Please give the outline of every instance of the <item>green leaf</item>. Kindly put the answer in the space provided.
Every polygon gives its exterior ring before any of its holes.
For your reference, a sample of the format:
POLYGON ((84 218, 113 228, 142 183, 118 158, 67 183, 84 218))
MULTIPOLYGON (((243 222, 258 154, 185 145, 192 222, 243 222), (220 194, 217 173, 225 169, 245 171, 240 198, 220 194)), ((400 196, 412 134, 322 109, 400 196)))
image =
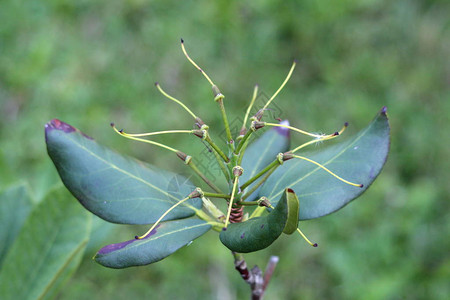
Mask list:
POLYGON ((88 240, 91 224, 91 215, 75 202, 70 194, 62 187, 50 192, 41 203, 37 205, 28 218, 7 255, 3 266, 0 272, 0 294, 2 299, 36 299, 47 298, 55 293, 74 271, 79 263, 88 240))
MULTIPOLYGON (((92 139, 66 123, 54 119, 45 126, 48 153, 55 165, 64 184, 80 202, 87 209, 105 220, 116 223, 133 224, 147 224, 154 223, 167 210, 174 204, 188 195, 195 188, 190 181, 183 176, 172 173, 119 154, 97 143, 92 139)), ((177 219, 192 216, 202 205, 200 198, 195 198, 188 201, 172 210, 163 220, 177 219)))
POLYGON ((232 251, 240 253, 245 253, 257 251, 265 248, 272 244, 281 234, 286 226, 288 215, 287 198, 285 194, 289 192, 286 190, 275 208, 267 215, 250 219, 244 222, 229 224, 227 230, 222 230, 219 236, 222 243, 232 251))
POLYGON ((300 220, 317 218, 331 213, 341 208, 364 192, 375 179, 380 172, 387 158, 389 147, 389 134, 390 130, 385 106, 367 127, 348 140, 319 151, 300 155, 305 156, 322 164, 341 177, 354 183, 363 184, 363 188, 352 186, 340 181, 312 163, 298 159, 294 159, 287 161, 274 172, 263 185, 259 194, 272 200, 278 198, 283 192, 286 187, 294 190, 299 198, 301 208, 299 214, 300 220))
POLYGON ((119 243, 106 246, 99 250, 94 259, 99 263, 104 266, 112 268, 124 268, 134 266, 138 266, 150 264, 161 260, 170 255, 182 247, 188 244, 208 231, 212 227, 209 223, 205 221, 197 219, 185 219, 181 220, 164 222, 157 225, 148 236, 142 239, 135 239, 119 243))
POLYGON ((283 233, 287 234, 291 234, 295 232, 297 230, 299 221, 298 219, 299 213, 299 202, 298 198, 295 193, 292 189, 285 189, 288 191, 282 194, 286 197, 288 213, 286 225, 284 229, 283 228, 283 233))
MULTIPOLYGON (((57 276, 55 276, 54 280, 51 285, 46 291, 39 299, 55 299, 58 294, 64 294, 65 291, 64 288, 65 285, 75 273, 81 263, 84 256, 87 251, 86 247, 83 244, 67 263, 65 266, 57 276)), ((87 216, 92 218, 92 215, 87 216)), ((72 198, 74 197, 70 195, 72 198)))
POLYGON ((25 184, 21 184, 9 188, 3 191, 0 195, 0 268, 8 250, 22 227, 32 208, 33 204, 26 185, 25 184))
MULTIPOLYGON (((276 159, 278 154, 289 150, 290 138, 289 130, 281 127, 274 127, 267 131, 249 145, 245 151, 241 166, 244 170, 243 174, 240 176, 239 181, 241 185, 250 179, 276 159)), ((245 200, 247 201, 252 201, 258 196, 258 188, 254 193, 245 200)), ((259 182, 259 179, 246 188, 247 191, 259 182)), ((282 124, 289 125, 287 120, 282 122, 282 124)))

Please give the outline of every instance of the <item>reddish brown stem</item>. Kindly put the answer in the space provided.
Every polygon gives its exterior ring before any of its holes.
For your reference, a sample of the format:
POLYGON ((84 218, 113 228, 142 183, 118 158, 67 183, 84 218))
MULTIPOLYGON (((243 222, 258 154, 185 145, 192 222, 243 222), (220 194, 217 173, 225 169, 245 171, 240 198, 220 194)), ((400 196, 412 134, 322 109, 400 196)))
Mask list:
POLYGON ((267 265, 264 275, 259 267, 255 265, 251 270, 249 270, 245 261, 242 254, 232 252, 234 259, 235 269, 239 272, 244 281, 250 285, 252 294, 251 295, 251 300, 262 300, 266 289, 275 268, 278 262, 278 256, 271 256, 267 265))

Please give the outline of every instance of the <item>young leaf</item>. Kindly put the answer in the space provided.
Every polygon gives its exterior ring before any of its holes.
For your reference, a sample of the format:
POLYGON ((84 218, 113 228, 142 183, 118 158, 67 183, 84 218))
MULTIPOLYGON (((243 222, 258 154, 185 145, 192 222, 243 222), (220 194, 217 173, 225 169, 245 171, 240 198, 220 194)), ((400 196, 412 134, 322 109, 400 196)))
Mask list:
POLYGON ((7 252, 22 227, 32 208, 32 202, 27 188, 25 184, 22 184, 8 188, 0 194, 0 268, 7 252))
POLYGON ((283 233, 287 234, 291 234, 297 231, 299 220, 298 221, 299 209, 299 201, 295 193, 292 189, 286 189, 285 193, 283 193, 283 196, 286 197, 287 204, 288 214, 286 225, 284 229, 283 228, 283 233))
POLYGON ((364 184, 363 188, 352 186, 340 181, 312 163, 301 160, 294 159, 287 161, 274 172, 263 185, 259 194, 265 196, 273 201, 279 197, 287 187, 296 191, 301 203, 301 207, 299 215, 299 220, 312 219, 329 214, 341 208, 364 192, 375 179, 380 172, 387 158, 389 147, 389 134, 390 130, 385 106, 367 127, 345 142, 332 146, 320 151, 302 155, 318 162, 345 179, 360 184, 364 184))
MULTIPOLYGON (((269 164, 276 159, 278 154, 286 151, 289 149, 290 141, 290 135, 288 129, 280 127, 275 127, 270 129, 263 134, 256 140, 252 142, 246 149, 241 165, 244 171, 239 180, 241 185, 250 179, 269 164)), ((258 188, 251 196, 246 199, 246 201, 252 201, 258 196, 258 188)), ((260 180, 257 180, 246 188, 249 190, 260 180)), ((289 125, 289 122, 285 121, 284 124, 289 125)))
MULTIPOLYGON (((64 184, 80 202, 87 209, 105 220, 116 223, 133 224, 148 224, 153 223, 168 209, 175 203, 189 194, 195 187, 184 177, 167 171, 161 170, 153 166, 119 154, 97 143, 92 139, 73 127, 61 121, 55 119, 45 125, 46 140, 48 153, 55 165, 64 184)), ((164 220, 178 219, 192 216, 196 210, 201 208, 202 203, 199 197, 188 201, 172 210, 164 220)))
POLYGON ((34 209, 25 223, 6 256, 0 274, 0 294, 2 299, 41 299, 54 295, 56 291, 68 278, 78 266, 87 243, 91 226, 91 215, 73 200, 69 192, 61 186, 60 188, 52 191, 34 209))
POLYGON ((287 198, 285 194, 289 192, 286 188, 286 193, 283 193, 276 207, 267 216, 253 218, 241 223, 233 223, 228 226, 227 230, 221 232, 219 237, 223 244, 232 251, 243 253, 254 252, 265 248, 272 244, 281 234, 285 228, 287 221, 288 215, 287 198))
POLYGON ((134 266, 138 266, 150 264, 161 260, 170 255, 182 247, 188 244, 193 240, 199 237, 208 231, 212 227, 209 223, 205 221, 197 219, 182 219, 184 220, 171 221, 158 224, 149 235, 142 239, 135 239, 119 243, 106 246, 99 250, 94 259, 101 265, 112 268, 124 268, 134 266))

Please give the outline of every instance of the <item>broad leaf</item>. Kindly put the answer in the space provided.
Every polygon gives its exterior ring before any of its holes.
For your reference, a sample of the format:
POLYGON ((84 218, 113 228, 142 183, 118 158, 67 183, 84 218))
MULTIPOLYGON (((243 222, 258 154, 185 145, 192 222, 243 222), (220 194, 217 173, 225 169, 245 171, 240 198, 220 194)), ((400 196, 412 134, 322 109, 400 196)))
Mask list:
POLYGON ((173 253, 208 231, 212 227, 209 223, 205 221, 197 219, 182 219, 184 220, 171 221, 158 224, 156 228, 146 237, 140 240, 136 239, 106 246, 99 250, 94 259, 101 265, 112 268, 124 268, 134 266, 138 266, 150 264, 161 260, 173 253))
POLYGON ((3 191, 0 195, 0 268, 7 252, 23 225, 31 210, 33 205, 26 185, 23 184, 11 187, 3 191))
POLYGON ((265 248, 272 244, 281 234, 286 226, 288 215, 287 198, 284 193, 277 205, 268 215, 260 217, 256 217, 240 223, 229 224, 228 228, 220 233, 220 240, 226 247, 233 251, 241 253, 246 253, 260 250, 265 248))
POLYGON ((363 184, 363 188, 352 186, 340 181, 312 163, 298 159, 294 159, 287 161, 274 172, 263 185, 259 194, 267 197, 272 201, 276 201, 287 187, 296 191, 300 204, 299 219, 303 220, 315 218, 329 214, 341 208, 364 192, 375 179, 380 172, 387 158, 389 147, 389 134, 390 130, 385 108, 383 108, 372 122, 364 129, 346 141, 316 152, 312 152, 308 154, 297 153, 322 164, 341 177, 354 183, 363 184))
POLYGON ((68 278, 78 266, 87 243, 91 226, 91 215, 74 201, 69 192, 62 187, 49 193, 42 202, 37 205, 30 215, 5 258, 0 274, 0 294, 2 299, 42 299, 54 294, 58 289, 68 278))
MULTIPOLYGON (((290 143, 289 130, 281 127, 275 127, 270 129, 263 134, 256 140, 252 142, 246 149, 241 165, 244 170, 243 174, 239 179, 241 185, 243 184, 276 159, 278 154, 287 151, 290 143)), ((246 201, 252 201, 258 196, 258 189, 251 196, 246 199, 246 201)), ((258 180, 253 183, 246 188, 247 191, 260 181, 258 180)), ((282 122, 282 124, 289 125, 287 120, 282 122)))
MULTIPOLYGON (((66 123, 54 119, 45 126, 48 153, 55 165, 64 184, 80 202, 84 206, 93 213, 110 222, 130 224, 148 224, 153 223, 168 209, 178 201, 186 197, 195 187, 184 177, 155 167, 117 153, 97 143, 92 139, 66 123)), ((201 200, 197 198, 188 201, 172 210, 163 220, 177 219, 192 216, 202 205, 201 200)))

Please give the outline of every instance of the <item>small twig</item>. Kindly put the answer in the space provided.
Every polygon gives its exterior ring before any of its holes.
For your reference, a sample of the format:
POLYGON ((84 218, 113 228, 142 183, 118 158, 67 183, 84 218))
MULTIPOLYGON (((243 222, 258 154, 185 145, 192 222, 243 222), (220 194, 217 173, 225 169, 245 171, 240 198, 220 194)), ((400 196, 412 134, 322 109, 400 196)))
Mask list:
POLYGON ((235 269, 239 272, 244 281, 250 285, 252 293, 250 298, 253 300, 263 300, 264 293, 279 259, 277 256, 271 256, 267 265, 264 275, 259 267, 255 265, 249 272, 245 259, 241 253, 232 252, 234 259, 235 269))
POLYGON ((265 291, 268 284, 269 283, 274 270, 276 267, 279 260, 279 257, 277 256, 271 256, 265 270, 264 276, 263 291, 263 295, 265 291))
POLYGON ((244 281, 251 285, 254 281, 253 274, 249 271, 246 263, 242 255, 243 254, 235 253, 237 252, 232 252, 233 256, 234 256, 235 260, 234 259, 235 268, 240 274, 244 281))
POLYGON ((251 270, 251 274, 252 273, 254 278, 254 282, 251 286, 252 294, 251 299, 254 300, 261 300, 263 297, 264 292, 263 288, 264 282, 263 274, 259 267, 255 265, 251 270))

